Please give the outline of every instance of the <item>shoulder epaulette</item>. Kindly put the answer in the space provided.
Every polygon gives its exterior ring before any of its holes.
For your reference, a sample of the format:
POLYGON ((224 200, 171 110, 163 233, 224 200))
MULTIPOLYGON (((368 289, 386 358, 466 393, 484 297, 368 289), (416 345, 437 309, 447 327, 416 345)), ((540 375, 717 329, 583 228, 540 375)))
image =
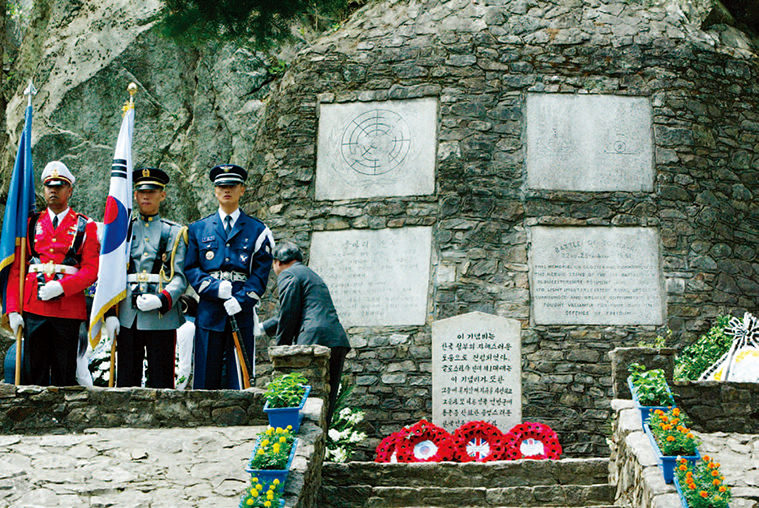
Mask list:
POLYGON ((181 229, 182 225, 182 224, 179 223, 165 218, 161 217, 161 220, 162 222, 172 226, 180 227, 181 229))

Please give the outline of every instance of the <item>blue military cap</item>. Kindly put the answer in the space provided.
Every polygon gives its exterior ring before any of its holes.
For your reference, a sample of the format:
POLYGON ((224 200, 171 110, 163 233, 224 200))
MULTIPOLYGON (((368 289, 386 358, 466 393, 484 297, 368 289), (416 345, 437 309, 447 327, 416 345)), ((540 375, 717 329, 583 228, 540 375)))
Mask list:
POLYGON ((246 170, 239 166, 231 164, 226 164, 224 165, 218 165, 211 169, 209 176, 211 181, 217 186, 231 186, 244 183, 247 178, 248 174, 246 170))
POLYGON ((133 178, 134 190, 163 190, 170 180, 169 175, 165 172, 159 169, 155 168, 144 167, 133 171, 133 178))

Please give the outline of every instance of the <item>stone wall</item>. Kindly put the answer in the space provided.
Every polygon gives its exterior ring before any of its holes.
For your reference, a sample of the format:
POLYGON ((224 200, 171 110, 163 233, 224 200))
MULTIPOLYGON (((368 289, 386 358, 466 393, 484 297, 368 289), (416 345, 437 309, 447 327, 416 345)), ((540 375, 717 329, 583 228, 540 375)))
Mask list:
POLYGON ((666 326, 673 330, 674 346, 685 346, 707 330, 719 312, 757 311, 759 280, 755 265, 759 232, 759 211, 754 196, 759 166, 758 66, 754 52, 721 44, 718 35, 700 31, 675 9, 647 6, 648 2, 581 0, 564 2, 541 0, 435 1, 391 2, 363 10, 341 29, 301 53, 281 82, 266 113, 256 148, 266 162, 262 183, 256 193, 261 218, 273 229, 276 239, 293 239, 308 251, 313 232, 433 226, 432 280, 426 325, 406 327, 354 327, 349 331, 353 348, 346 367, 356 382, 355 405, 365 409, 373 427, 366 458, 381 437, 431 414, 430 321, 477 310, 523 321, 523 419, 548 423, 558 431, 564 450, 571 456, 605 455, 613 377, 607 353, 617 346, 631 346, 656 336, 657 326, 536 326, 531 319, 529 276, 531 226, 646 226, 659 231, 666 296, 666 326), (652 192, 590 192, 535 190, 526 187, 525 106, 527 93, 606 94, 649 98, 653 113, 655 181, 652 192), (320 104, 396 100, 433 97, 439 100, 436 183, 433 195, 324 201, 314 198, 317 133, 320 104))

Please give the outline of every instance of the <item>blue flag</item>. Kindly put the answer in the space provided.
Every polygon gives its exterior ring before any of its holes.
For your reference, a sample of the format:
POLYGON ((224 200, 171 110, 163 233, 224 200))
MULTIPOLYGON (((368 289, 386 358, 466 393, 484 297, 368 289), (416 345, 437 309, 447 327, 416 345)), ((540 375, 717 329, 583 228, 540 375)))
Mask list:
POLYGON ((25 126, 20 141, 7 199, 0 240, 0 294, 3 304, 3 315, 6 311, 6 296, 9 291, 19 291, 18 287, 8 288, 8 275, 16 256, 20 255, 20 249, 21 239, 27 236, 28 217, 36 211, 36 201, 34 187, 33 166, 31 152, 32 106, 28 105, 26 112, 25 126))

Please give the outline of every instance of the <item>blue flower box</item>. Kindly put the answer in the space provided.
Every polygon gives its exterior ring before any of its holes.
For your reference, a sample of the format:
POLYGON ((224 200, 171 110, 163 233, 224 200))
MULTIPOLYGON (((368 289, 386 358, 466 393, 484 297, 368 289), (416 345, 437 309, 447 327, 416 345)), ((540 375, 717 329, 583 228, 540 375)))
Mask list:
MULTIPOLYGON (((627 381, 632 397, 635 406, 640 412, 642 424, 646 424, 649 420, 651 415, 655 410, 660 409, 664 411, 668 410, 671 407, 675 407, 675 405, 669 406, 647 406, 641 405, 636 394, 632 381, 632 377, 628 377, 627 381)), ((667 391, 674 401, 674 399, 668 385, 667 387, 667 391)))
POLYGON ((294 459, 295 453, 298 443, 298 438, 294 439, 287 463, 284 470, 268 470, 252 469, 250 466, 257 452, 261 437, 256 442, 256 446, 251 454, 249 462, 245 470, 251 474, 251 478, 256 477, 265 488, 272 484, 275 479, 279 479, 279 489, 283 490, 288 475, 294 459))
POLYGON ((285 429, 288 425, 292 427, 292 432, 296 433, 299 429, 303 416, 301 412, 305 404, 312 387, 307 384, 303 397, 299 406, 282 408, 269 408, 268 400, 263 409, 268 416, 270 426, 275 428, 279 427, 285 429))
MULTIPOLYGON (((662 472, 665 483, 669 484, 673 483, 675 467, 678 456, 674 456, 662 455, 655 438, 652 433, 648 424, 644 424, 644 431, 648 437, 658 462, 658 466, 662 472)), ((695 464, 701 457, 697 449, 695 451, 695 455, 689 456, 679 456, 695 464)))

